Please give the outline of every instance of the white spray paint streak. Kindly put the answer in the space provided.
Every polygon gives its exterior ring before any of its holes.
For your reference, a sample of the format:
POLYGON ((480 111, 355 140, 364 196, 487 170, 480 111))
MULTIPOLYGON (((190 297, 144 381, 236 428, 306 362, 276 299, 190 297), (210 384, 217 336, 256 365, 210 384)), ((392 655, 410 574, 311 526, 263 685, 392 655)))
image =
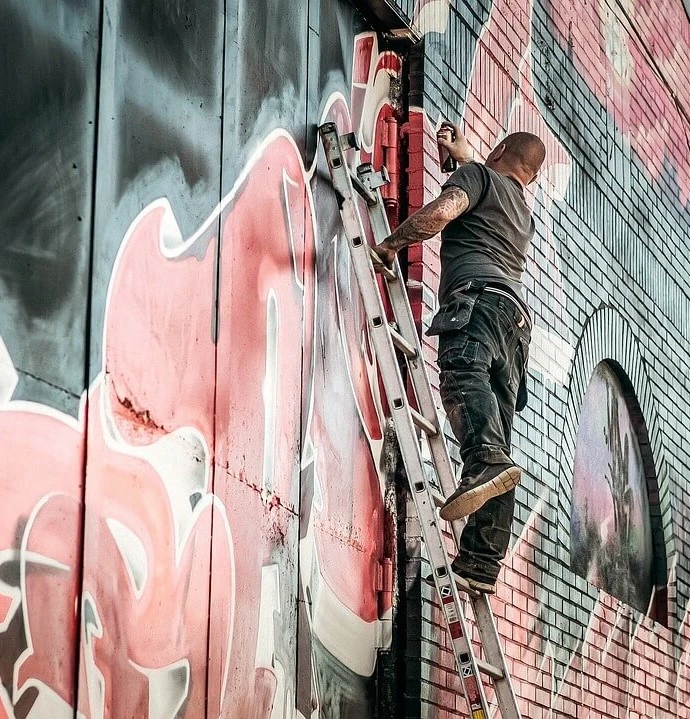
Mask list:
POLYGON ((16 387, 19 378, 8 350, 1 336, 0 337, 0 404, 10 401, 16 387))
POLYGON ((130 660, 129 664, 147 678, 149 685, 149 703, 147 719, 175 719, 188 696, 190 684, 190 668, 188 660, 184 659, 167 666, 156 669, 151 669, 140 666, 130 660))
POLYGON ((82 628, 81 626, 84 662, 90 714, 90 719, 104 719, 105 711, 105 678, 96 663, 94 653, 93 640, 103 637, 103 627, 99 616, 96 602, 90 592, 86 591, 83 595, 82 602, 82 628))
POLYGON ((274 490, 277 412, 279 376, 279 356, 278 347, 279 319, 278 300, 275 292, 272 287, 268 293, 266 305, 266 362, 264 378, 262 385, 262 395, 264 406, 264 440, 262 486, 262 497, 265 502, 274 490))
POLYGON ((290 210, 290 200, 288 186, 289 185, 295 188, 299 187, 298 183, 290 177, 285 169, 283 169, 283 190, 284 212, 287 224, 289 236, 291 259, 293 270, 295 283, 303 292, 304 284, 300 279, 297 264, 297 255, 295 247, 295 237, 292 219, 292 214, 290 210))
POLYGON ((144 545, 136 534, 129 528, 122 523, 112 518, 107 518, 106 522, 120 553, 134 592, 137 599, 141 599, 148 577, 148 562, 144 545))
POLYGON ((287 685, 285 668, 277 661, 275 635, 275 615, 280 613, 281 601, 280 569, 277 564, 262 566, 260 610, 259 611, 257 644, 255 658, 255 668, 263 668, 269 670, 276 678, 276 691, 269 719, 289 719, 293 716, 295 711, 287 685))

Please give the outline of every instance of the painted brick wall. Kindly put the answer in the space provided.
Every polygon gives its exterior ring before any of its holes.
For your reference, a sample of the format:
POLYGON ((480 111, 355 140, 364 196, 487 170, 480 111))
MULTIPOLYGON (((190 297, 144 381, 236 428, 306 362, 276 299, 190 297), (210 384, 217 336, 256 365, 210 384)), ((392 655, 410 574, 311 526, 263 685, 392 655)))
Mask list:
MULTIPOLYGON (((433 129, 439 115, 462 122, 479 160, 504 133, 523 129, 538 133, 547 146, 546 167, 532 195, 537 231, 526 270, 527 297, 535 318, 529 377, 530 404, 514 423, 515 457, 526 473, 518 492, 513 542, 500 579, 494 606, 525 717, 689 717, 688 534, 688 387, 689 275, 686 261, 690 223, 687 213, 690 156, 688 142, 690 23, 681 2, 502 2, 431 2, 418 1, 410 17, 424 29, 424 49, 412 51, 409 139, 409 210, 414 210, 437 195, 440 182, 433 129), (639 405, 639 440, 654 466, 647 479, 655 534, 656 606, 647 617, 575 574, 570 568, 573 473, 582 401, 595 365, 604 359, 620 369, 639 405)), ((421 679, 416 689, 415 717, 466 716, 434 592, 422 584, 421 679)), ((409 250, 410 294, 421 332, 434 312, 439 269, 438 240, 409 250)), ((425 352, 436 382, 435 346, 425 338, 425 352)))

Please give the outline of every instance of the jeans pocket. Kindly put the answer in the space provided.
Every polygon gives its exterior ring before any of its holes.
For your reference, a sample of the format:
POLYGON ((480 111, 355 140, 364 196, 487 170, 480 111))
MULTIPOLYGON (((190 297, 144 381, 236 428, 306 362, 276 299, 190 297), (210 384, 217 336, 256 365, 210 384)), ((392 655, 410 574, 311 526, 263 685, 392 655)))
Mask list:
POLYGON ((480 342, 469 338, 465 332, 458 332, 453 334, 449 333, 445 333, 439 338, 438 357, 438 363, 439 369, 443 372, 448 372, 464 370, 477 363, 480 353, 480 342))
POLYGON ((477 295, 457 294, 452 301, 441 306, 433 319, 430 327, 426 332, 426 336, 433 336, 461 330, 468 324, 476 301, 477 295))

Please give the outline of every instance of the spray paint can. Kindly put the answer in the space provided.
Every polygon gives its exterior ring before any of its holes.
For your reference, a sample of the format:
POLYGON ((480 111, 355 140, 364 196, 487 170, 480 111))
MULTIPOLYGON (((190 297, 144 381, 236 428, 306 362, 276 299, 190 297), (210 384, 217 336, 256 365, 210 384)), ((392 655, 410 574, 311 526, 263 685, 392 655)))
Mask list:
MULTIPOLYGON (((443 173, 453 173, 457 168, 457 161, 451 157, 447 149, 439 144, 438 148, 439 152, 439 162, 443 173)), ((452 128, 448 126, 441 126, 438 132, 441 135, 447 140, 451 142, 455 140, 455 134, 452 128)))

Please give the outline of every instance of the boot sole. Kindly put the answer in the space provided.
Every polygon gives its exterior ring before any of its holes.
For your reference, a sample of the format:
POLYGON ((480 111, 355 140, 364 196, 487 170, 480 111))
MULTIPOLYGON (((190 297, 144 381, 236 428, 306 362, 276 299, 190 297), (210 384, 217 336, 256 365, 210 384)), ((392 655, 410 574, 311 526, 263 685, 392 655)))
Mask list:
MULTIPOLYGON (((463 577, 455 573, 454 576, 459 591, 470 591, 482 594, 495 594, 495 584, 490 583, 463 577)), ((424 579, 425 583, 433 587, 435 586, 433 575, 427 575, 424 579)))
POLYGON ((475 488, 470 490, 443 506, 440 512, 441 518, 448 521, 455 521, 471 515, 484 505, 488 500, 506 493, 512 490, 520 483, 521 471, 518 467, 510 467, 499 474, 491 480, 475 488))
POLYGON ((492 584, 471 579, 466 579, 468 584, 471 589, 481 594, 495 594, 495 584, 492 584))

